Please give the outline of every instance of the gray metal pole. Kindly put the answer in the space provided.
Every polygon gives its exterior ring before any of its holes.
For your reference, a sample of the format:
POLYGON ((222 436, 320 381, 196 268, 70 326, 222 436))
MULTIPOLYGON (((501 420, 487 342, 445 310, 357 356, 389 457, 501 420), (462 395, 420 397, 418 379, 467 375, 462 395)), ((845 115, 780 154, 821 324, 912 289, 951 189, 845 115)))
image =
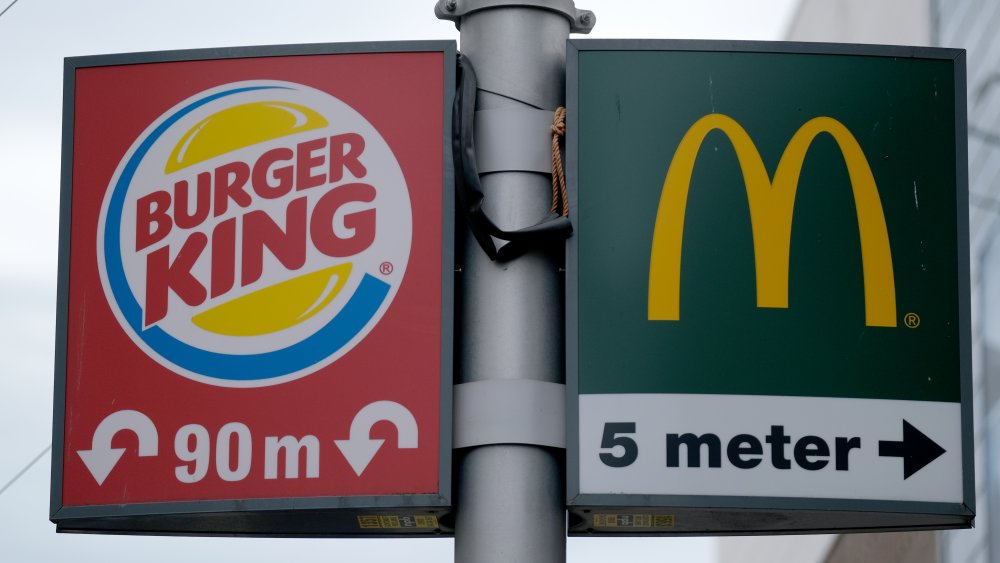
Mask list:
MULTIPOLYGON (((461 282, 460 351, 457 383, 504 380, 531 380, 563 384, 563 292, 556 251, 533 251, 507 262, 491 262, 469 233, 465 233, 464 268, 461 282)), ((561 451, 534 445, 501 443, 473 447, 457 452, 455 507, 455 561, 461 563, 564 562, 566 558, 565 485, 561 451)), ((516 108, 553 110, 564 103, 565 43, 572 27, 589 29, 593 24, 593 14, 578 14, 572 1, 441 0, 436 10, 439 17, 455 20, 460 29, 461 51, 471 60, 480 82, 476 110, 516 108)), ((501 229, 512 230, 532 225, 547 215, 551 194, 550 177, 536 172, 504 171, 481 175, 486 212, 501 229)))

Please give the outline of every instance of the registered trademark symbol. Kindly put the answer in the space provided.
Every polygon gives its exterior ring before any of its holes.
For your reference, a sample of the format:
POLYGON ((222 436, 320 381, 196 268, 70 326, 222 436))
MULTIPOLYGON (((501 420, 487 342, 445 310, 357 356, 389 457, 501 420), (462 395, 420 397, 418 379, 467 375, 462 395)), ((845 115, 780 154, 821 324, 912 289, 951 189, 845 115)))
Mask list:
POLYGON ((921 320, 919 316, 915 313, 906 313, 903 320, 906 327, 913 329, 919 327, 921 320))
POLYGON ((394 269, 393 264, 387 261, 381 263, 379 267, 380 272, 384 275, 388 275, 392 273, 394 269))

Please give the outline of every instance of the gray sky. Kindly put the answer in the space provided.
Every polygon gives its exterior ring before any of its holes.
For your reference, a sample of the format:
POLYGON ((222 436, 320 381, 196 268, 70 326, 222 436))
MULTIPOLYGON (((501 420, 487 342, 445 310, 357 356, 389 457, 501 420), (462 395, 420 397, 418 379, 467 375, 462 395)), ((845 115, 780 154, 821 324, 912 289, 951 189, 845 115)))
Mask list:
MULTIPOLYGON (((433 0, 172 0, 166 3, 134 0, 20 0, 0 18, 0 408, 0 488, 50 444, 57 254, 63 56, 241 45, 420 39, 459 39, 453 25, 433 17, 433 0)), ((166 538, 56 534, 48 516, 50 454, 46 455, 0 496, 0 543, 5 561, 206 561, 220 559, 245 561, 386 561, 404 558, 408 563, 452 561, 452 540, 313 540, 166 538)), ((598 22, 591 37, 655 38, 780 39, 794 8, 795 0, 704 0, 683 2, 671 0, 578 0, 577 7, 595 11, 598 22)), ((576 563, 623 560, 638 562, 670 560, 697 562, 713 561, 713 539, 585 539, 569 541, 569 561, 576 563)), ((0 0, 0 11, 11 1, 0 0)))

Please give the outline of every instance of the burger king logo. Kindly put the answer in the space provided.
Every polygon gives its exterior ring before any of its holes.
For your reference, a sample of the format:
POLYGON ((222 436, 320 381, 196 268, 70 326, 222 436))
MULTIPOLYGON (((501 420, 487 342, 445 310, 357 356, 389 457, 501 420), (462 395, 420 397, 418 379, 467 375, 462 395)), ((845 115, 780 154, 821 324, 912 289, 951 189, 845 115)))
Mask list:
POLYGON ((271 386, 307 375, 339 359, 367 336, 388 309, 405 274, 412 236, 412 216, 407 186, 396 158, 377 130, 359 113, 330 94, 296 83, 259 80, 226 84, 202 92, 179 103, 150 124, 122 158, 105 194, 98 231, 98 264, 104 291, 120 324, 136 344, 157 362, 188 378, 213 385, 237 387, 271 386))

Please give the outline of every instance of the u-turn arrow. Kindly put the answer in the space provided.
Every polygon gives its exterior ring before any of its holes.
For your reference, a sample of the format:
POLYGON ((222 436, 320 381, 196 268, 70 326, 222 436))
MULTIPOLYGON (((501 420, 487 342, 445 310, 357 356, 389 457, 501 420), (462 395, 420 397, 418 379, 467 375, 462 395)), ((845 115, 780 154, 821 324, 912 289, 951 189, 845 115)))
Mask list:
POLYGON ((112 438, 121 430, 130 430, 138 437, 138 455, 141 457, 158 456, 158 435, 154 423, 144 414, 134 410, 122 410, 111 414, 101 421, 96 429, 92 439, 92 448, 88 450, 81 450, 77 452, 98 484, 102 485, 124 453, 125 448, 111 448, 112 438))
POLYGON ((334 441, 356 474, 360 477, 386 440, 369 438, 371 429, 378 421, 390 421, 397 429, 398 440, 397 445, 399 449, 412 449, 418 447, 418 430, 416 420, 410 411, 399 403, 384 400, 371 403, 362 408, 355 416, 351 424, 349 439, 334 441))
POLYGON ((945 453, 942 447, 925 435, 904 419, 903 424, 903 441, 879 441, 879 457, 903 457, 904 480, 906 479, 945 453))

